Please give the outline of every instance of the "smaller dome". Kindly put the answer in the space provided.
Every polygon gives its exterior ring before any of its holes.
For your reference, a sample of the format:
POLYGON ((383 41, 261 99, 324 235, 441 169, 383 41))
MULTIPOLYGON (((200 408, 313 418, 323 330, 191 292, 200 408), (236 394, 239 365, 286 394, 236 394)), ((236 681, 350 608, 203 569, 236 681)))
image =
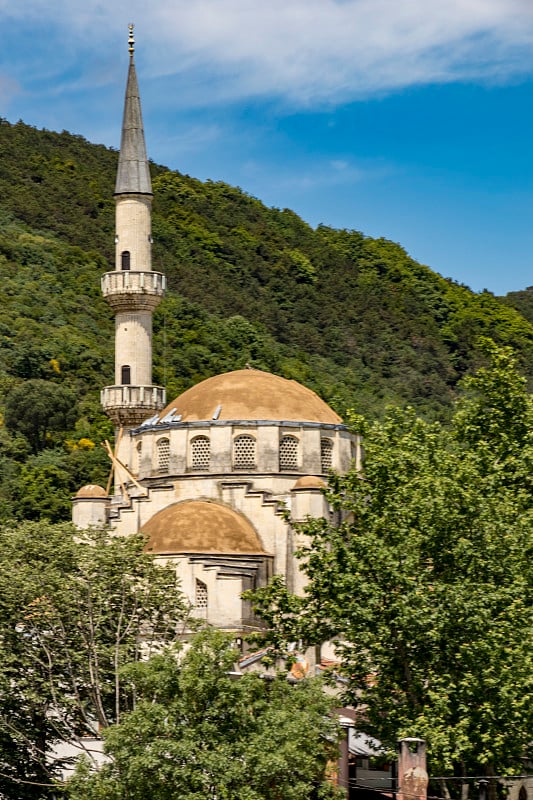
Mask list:
POLYGON ((76 498, 105 498, 108 496, 105 489, 98 485, 88 484, 79 489, 76 494, 76 498))
POLYGON ((191 553, 245 554, 264 555, 264 550, 257 534, 245 516, 219 503, 208 500, 186 500, 169 506, 158 512, 143 525, 142 531, 148 538, 145 550, 154 554, 191 553))
POLYGON ((291 490, 313 489, 317 490, 326 488, 326 483, 320 478, 316 476, 301 476, 295 483, 291 490))

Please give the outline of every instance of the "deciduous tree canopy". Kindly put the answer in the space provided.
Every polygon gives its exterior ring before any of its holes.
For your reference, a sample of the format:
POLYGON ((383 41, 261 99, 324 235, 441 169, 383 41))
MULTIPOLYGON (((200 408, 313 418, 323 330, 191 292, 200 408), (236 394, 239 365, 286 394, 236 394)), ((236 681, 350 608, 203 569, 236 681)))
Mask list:
POLYGON ((489 345, 491 364, 466 381, 451 429, 422 421, 412 410, 391 410, 383 422, 371 424, 366 431, 364 471, 332 478, 328 498, 344 521, 310 520, 301 527, 309 539, 302 553, 302 567, 310 580, 305 599, 291 597, 279 583, 256 595, 256 605, 274 631, 270 635, 279 648, 301 637, 310 643, 335 638, 348 684, 347 699, 363 710, 359 725, 391 747, 399 736, 422 736, 428 740, 432 774, 492 774, 519 769, 531 743, 533 720, 532 588, 533 584, 533 404, 509 351, 489 345))
POLYGON ((3 798, 44 798, 52 795, 51 780, 58 776, 62 761, 51 758, 51 746, 93 735, 119 720, 122 712, 132 707, 131 687, 121 679, 121 667, 150 652, 153 645, 175 640, 182 627, 187 610, 178 588, 174 572, 155 566, 151 557, 142 552, 143 540, 136 537, 125 539, 97 531, 79 533, 67 524, 23 523, 17 526, 4 525, 0 530, 0 793, 3 798))
POLYGON ((257 673, 249 673, 237 680, 230 674, 236 655, 230 636, 208 629, 198 634, 187 653, 179 659, 170 651, 128 670, 127 675, 135 686, 137 706, 120 724, 109 729, 105 735, 107 750, 113 761, 92 777, 83 769, 70 787, 70 796, 75 800, 120 800, 125 797, 134 800, 212 800, 219 797, 234 800, 314 800, 337 796, 332 785, 325 780, 328 758, 336 758, 337 723, 329 714, 332 702, 324 694, 320 681, 305 679, 295 686, 288 684, 283 674, 266 681, 257 673))

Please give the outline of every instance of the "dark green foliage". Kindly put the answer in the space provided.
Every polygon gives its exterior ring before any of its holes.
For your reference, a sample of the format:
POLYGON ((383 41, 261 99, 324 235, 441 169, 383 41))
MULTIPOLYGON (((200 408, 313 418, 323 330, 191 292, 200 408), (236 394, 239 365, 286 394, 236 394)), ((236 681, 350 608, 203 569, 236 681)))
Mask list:
MULTIPOLYGON (((487 292, 477 295, 412 260, 400 246, 384 239, 374 240, 359 232, 307 226, 293 211, 266 208, 260 201, 224 183, 198 180, 152 165, 154 193, 153 233, 155 238, 153 268, 167 273, 170 290, 154 316, 154 378, 167 386, 169 397, 214 374, 249 364, 305 383, 342 414, 353 407, 371 417, 381 416, 388 403, 410 403, 429 420, 448 417, 459 379, 484 362, 477 340, 484 335, 514 347, 529 379, 533 374, 533 323, 487 292)), ((100 275, 113 266, 114 205, 112 196, 117 153, 65 132, 55 133, 0 121, 0 411, 4 412, 7 395, 30 380, 45 380, 74 393, 78 401, 78 418, 62 436, 71 443, 65 447, 57 430, 49 440, 33 436, 32 449, 54 446, 62 453, 84 438, 96 445, 113 433, 98 404, 99 388, 113 381, 114 316, 100 295, 100 275)), ((22 458, 10 456, 9 434, 0 448, 7 484, 0 487, 0 516, 17 507, 14 498, 22 458)), ((96 463, 92 480, 102 480, 102 462, 96 463)))
POLYGON ((38 453, 53 441, 53 434, 66 432, 71 428, 76 418, 76 398, 72 391, 66 387, 47 381, 39 379, 31 379, 13 388, 6 396, 5 409, 5 423, 9 431, 23 434, 27 439, 34 453, 38 453))

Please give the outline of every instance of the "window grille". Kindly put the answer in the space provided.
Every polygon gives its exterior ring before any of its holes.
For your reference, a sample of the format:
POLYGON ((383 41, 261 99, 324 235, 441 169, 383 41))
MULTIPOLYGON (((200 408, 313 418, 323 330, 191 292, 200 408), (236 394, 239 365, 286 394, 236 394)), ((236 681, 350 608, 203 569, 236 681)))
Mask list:
POLYGON ((322 473, 328 473, 332 468, 332 462, 333 444, 331 439, 323 438, 321 441, 321 465, 322 473))
POLYGON ((206 436, 197 436, 191 440, 191 465, 192 469, 203 470, 209 470, 210 462, 210 439, 206 436))
POLYGON ((121 269, 125 271, 131 270, 130 269, 130 251, 125 250, 127 251, 122 251, 121 256, 121 269))
POLYGON ((296 470, 298 467, 298 448, 299 444, 298 440, 295 436, 287 435, 282 437, 279 448, 279 466, 280 470, 296 470))
POLYGON ((160 438, 157 443, 157 461, 158 471, 163 473, 168 472, 170 457, 170 443, 168 438, 160 438))
POLYGON ((235 438, 234 443, 234 469, 254 469, 256 465, 256 442, 255 438, 247 434, 242 434, 235 438))
POLYGON ((129 365, 125 365, 121 367, 121 385, 127 385, 131 384, 131 369, 129 365))
POLYGON ((195 604, 196 609, 201 609, 206 610, 208 606, 208 592, 207 585, 203 582, 196 578, 195 595, 195 604))

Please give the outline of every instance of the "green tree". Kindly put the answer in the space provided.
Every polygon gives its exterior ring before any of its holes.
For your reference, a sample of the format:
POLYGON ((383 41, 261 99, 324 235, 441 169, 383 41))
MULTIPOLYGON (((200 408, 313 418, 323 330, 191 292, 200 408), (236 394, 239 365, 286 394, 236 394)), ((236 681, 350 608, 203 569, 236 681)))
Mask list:
POLYGON ((532 449, 533 405, 508 349, 490 346, 491 363, 468 380, 451 429, 419 420, 413 411, 391 410, 384 422, 371 425, 366 432, 364 472, 332 478, 328 498, 343 520, 339 525, 328 519, 309 520, 301 528, 310 537, 302 553, 302 568, 310 579, 305 598, 294 598, 279 583, 256 595, 256 608, 276 630, 270 635, 279 649, 302 636, 308 643, 336 639, 348 685, 345 700, 365 709, 360 726, 392 747, 399 736, 426 737, 433 774, 495 774, 518 768, 530 745, 533 722, 532 586, 532 449))
POLYGON ((288 684, 285 675, 278 675, 268 682, 256 673, 248 673, 236 681, 231 674, 237 654, 228 635, 207 629, 197 634, 185 656, 168 651, 126 671, 138 697, 136 708, 105 733, 106 749, 113 760, 92 777, 83 769, 71 783, 69 796, 76 800, 117 799, 127 797, 131 800, 207 800, 213 798, 232 800, 293 800, 334 797, 335 791, 325 778, 328 759, 335 757, 338 728, 336 721, 328 713, 333 703, 324 694, 321 683, 308 678, 293 686, 288 684))
POLYGON ((181 632, 187 611, 173 571, 156 566, 151 557, 143 553, 143 538, 118 538, 105 531, 78 532, 69 524, 24 523, 0 528, 0 792, 4 798, 38 798, 48 796, 52 790, 32 784, 51 784, 62 763, 51 758, 50 747, 60 742, 79 741, 81 749, 84 735, 92 736, 119 720, 122 713, 133 705, 130 686, 124 683, 119 673, 124 665, 150 653, 155 643, 173 642, 181 632))

